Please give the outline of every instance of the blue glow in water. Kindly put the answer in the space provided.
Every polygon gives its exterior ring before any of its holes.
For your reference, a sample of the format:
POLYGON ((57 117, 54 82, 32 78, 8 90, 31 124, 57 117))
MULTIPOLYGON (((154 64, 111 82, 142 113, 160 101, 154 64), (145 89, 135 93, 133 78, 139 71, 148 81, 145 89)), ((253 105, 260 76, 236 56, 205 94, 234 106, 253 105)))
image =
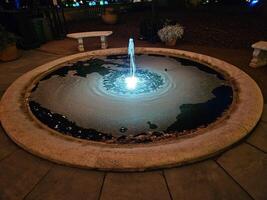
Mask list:
POLYGON ((138 78, 135 75, 136 71, 135 58, 135 51, 134 42, 132 38, 129 39, 128 50, 128 54, 130 58, 130 77, 126 77, 125 80, 126 85, 129 90, 134 90, 136 87, 138 82, 138 78))

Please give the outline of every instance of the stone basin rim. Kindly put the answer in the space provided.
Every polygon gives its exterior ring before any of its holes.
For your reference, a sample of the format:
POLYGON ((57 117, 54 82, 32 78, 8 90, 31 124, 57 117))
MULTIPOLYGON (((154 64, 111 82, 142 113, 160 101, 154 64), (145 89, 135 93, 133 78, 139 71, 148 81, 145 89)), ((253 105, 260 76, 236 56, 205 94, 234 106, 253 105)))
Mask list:
POLYGON ((238 104, 231 111, 231 115, 215 126, 204 133, 188 138, 181 138, 177 140, 158 142, 154 144, 108 145, 97 142, 83 141, 63 135, 59 136, 49 128, 45 128, 32 115, 29 111, 25 103, 25 97, 32 85, 39 77, 56 69, 61 67, 61 64, 87 57, 123 54, 127 52, 127 48, 119 48, 102 50, 98 50, 75 54, 58 59, 45 64, 23 75, 14 82, 7 90, 3 96, 0 105, 0 115, 1 123, 6 132, 13 141, 23 148, 32 153, 43 158, 62 164, 85 168, 115 171, 141 171, 151 169, 175 166, 190 163, 204 159, 214 155, 226 149, 247 135, 255 126, 260 119, 263 108, 263 98, 260 90, 256 83, 245 73, 233 65, 212 57, 196 53, 180 50, 157 48, 148 48, 136 47, 136 53, 168 55, 190 59, 204 64, 218 71, 226 73, 234 81, 238 88, 238 104))

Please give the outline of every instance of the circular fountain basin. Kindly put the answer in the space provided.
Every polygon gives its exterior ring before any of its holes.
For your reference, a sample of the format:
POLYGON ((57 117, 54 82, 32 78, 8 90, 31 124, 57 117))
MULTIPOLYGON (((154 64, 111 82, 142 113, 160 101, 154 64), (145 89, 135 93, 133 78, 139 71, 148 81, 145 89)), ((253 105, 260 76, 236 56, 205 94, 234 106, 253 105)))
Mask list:
POLYGON ((1 103, 1 122, 8 135, 19 145, 31 152, 44 158, 60 163, 82 167, 112 170, 141 170, 185 164, 209 157, 224 150, 248 134, 254 127, 260 118, 263 107, 263 100, 261 92, 256 83, 246 74, 237 68, 223 61, 211 57, 190 52, 170 49, 148 48, 136 48, 137 81, 135 89, 127 87, 125 80, 129 77, 129 68, 126 48, 121 48, 87 52, 73 55, 56 60, 39 67, 27 73, 14 82, 3 96, 1 103))

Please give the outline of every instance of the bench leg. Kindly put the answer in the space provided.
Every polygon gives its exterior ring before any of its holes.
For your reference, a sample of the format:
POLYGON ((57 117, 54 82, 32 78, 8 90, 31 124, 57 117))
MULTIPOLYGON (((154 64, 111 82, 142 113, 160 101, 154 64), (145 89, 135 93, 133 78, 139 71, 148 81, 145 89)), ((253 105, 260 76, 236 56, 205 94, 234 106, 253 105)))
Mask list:
POLYGON ((259 67, 267 65, 267 51, 263 51, 259 49, 254 49, 253 56, 253 57, 250 63, 250 66, 256 68, 254 67, 259 67))
POLYGON ((79 38, 78 41, 78 51, 84 51, 83 38, 79 38))
POLYGON ((101 36, 100 38, 101 44, 101 48, 104 49, 108 48, 108 46, 107 37, 105 36, 101 36))

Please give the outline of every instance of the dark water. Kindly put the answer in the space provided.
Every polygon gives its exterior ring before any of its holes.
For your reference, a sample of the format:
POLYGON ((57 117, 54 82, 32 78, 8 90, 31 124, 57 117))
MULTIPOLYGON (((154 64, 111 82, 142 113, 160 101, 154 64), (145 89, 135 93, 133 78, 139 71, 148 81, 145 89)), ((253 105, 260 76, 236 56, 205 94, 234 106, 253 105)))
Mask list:
POLYGON ((184 104, 180 107, 181 113, 175 118, 177 119, 172 125, 168 127, 167 132, 177 131, 181 132, 179 131, 194 129, 201 126, 206 126, 211 123, 215 121, 217 118, 221 116, 223 112, 227 109, 232 102, 233 100, 233 91, 231 87, 227 86, 222 86, 213 90, 213 92, 212 92, 216 97, 204 103, 194 104, 184 104))

